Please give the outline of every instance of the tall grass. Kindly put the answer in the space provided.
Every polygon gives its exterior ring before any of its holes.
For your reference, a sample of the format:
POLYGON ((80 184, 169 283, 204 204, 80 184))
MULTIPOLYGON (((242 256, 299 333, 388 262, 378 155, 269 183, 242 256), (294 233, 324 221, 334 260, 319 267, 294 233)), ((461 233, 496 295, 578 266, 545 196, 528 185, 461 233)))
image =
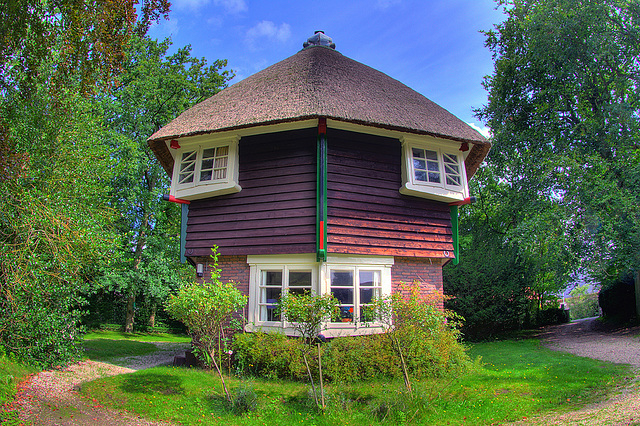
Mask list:
POLYGON ((30 374, 35 373, 37 369, 17 362, 4 355, 0 348, 0 424, 19 424, 17 418, 16 413, 12 412, 5 411, 9 407, 5 404, 9 404, 13 401, 16 394, 16 385, 30 374))
MULTIPOLYGON (((145 417, 189 425, 203 424, 276 425, 305 424, 328 425, 363 424, 474 424, 481 425, 518 420, 551 410, 575 409, 599 398, 615 386, 623 383, 627 367, 573 356, 545 349, 535 340, 478 343, 469 350, 473 358, 482 357, 483 365, 477 364, 473 372, 457 378, 422 379, 414 384, 413 396, 406 395, 402 380, 388 382, 381 380, 346 384, 332 383, 328 385, 328 407, 324 412, 318 411, 309 393, 309 386, 304 383, 256 378, 249 380, 250 387, 257 397, 257 409, 238 416, 231 411, 224 401, 221 384, 215 376, 206 371, 168 367, 161 367, 99 380, 83 386, 82 392, 114 407, 128 410, 145 417)), ((230 385, 232 393, 247 388, 247 379, 231 378, 230 385)))

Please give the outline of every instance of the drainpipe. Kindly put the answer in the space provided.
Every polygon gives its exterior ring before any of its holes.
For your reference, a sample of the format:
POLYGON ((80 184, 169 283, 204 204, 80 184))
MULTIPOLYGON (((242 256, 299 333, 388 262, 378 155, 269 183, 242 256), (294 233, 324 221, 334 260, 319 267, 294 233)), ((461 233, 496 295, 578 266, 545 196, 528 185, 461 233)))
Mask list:
POLYGON ((180 238, 180 262, 184 264, 186 261, 185 251, 186 247, 186 234, 187 230, 188 208, 190 201, 182 199, 176 198, 168 194, 163 194, 163 200, 176 203, 181 204, 181 215, 180 238))
POLYGON ((322 262, 327 260, 327 165, 327 154, 326 123, 326 118, 322 117, 318 120, 317 158, 317 211, 316 230, 317 252, 317 261, 322 262))
POLYGON ((458 207, 464 205, 475 203, 477 197, 468 197, 463 200, 454 202, 448 204, 450 207, 450 212, 452 227, 452 234, 454 250, 454 255, 453 264, 455 265, 459 264, 459 238, 458 207))

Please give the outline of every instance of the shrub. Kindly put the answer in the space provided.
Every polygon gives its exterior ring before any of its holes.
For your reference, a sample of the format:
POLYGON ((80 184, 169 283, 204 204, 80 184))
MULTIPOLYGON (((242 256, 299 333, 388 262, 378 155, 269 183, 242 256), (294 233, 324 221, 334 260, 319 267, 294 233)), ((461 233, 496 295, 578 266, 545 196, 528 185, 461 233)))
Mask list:
POLYGON ((635 278, 633 273, 628 273, 619 279, 610 283, 605 283, 600 291, 598 295, 598 301, 602 310, 603 316, 612 319, 623 322, 630 320, 636 315, 635 296, 635 278))
POLYGON ((244 383, 241 387, 237 388, 229 404, 232 412, 237 415, 241 415, 248 412, 253 411, 257 408, 258 399, 257 395, 253 389, 244 383))
POLYGON ((281 378, 300 380, 305 376, 306 368, 300 355, 304 345, 301 339, 295 338, 288 338, 283 334, 257 332, 251 333, 235 334, 233 343, 234 359, 238 373, 245 376, 263 377, 272 379, 281 378))

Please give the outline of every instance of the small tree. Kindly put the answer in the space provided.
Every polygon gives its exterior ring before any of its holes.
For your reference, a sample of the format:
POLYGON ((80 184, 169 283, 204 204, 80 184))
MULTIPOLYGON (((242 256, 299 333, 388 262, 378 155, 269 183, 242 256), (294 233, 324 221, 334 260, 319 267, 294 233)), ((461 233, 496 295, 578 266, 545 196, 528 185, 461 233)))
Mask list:
POLYGON ((450 344, 456 344, 460 334, 458 328, 463 318, 453 312, 440 309, 444 296, 440 293, 435 293, 428 295, 421 295, 418 282, 414 281, 412 285, 404 285, 401 291, 375 300, 370 307, 385 328, 385 333, 390 340, 400 362, 407 391, 411 393, 412 391, 407 358, 411 356, 414 347, 429 341, 447 340, 450 344))
MULTIPOLYGON (((335 313, 338 308, 339 302, 332 294, 327 294, 320 296, 306 292, 302 294, 296 294, 288 293, 282 296, 279 302, 277 310, 298 334, 305 342, 304 348, 302 354, 311 383, 315 401, 319 406, 315 386, 307 358, 307 354, 311 351, 312 347, 322 328, 322 323, 328 318, 335 313)), ((320 382, 322 405, 324 408, 324 393, 322 379, 322 372, 320 351, 318 347, 318 359, 320 382)))
POLYGON ((219 279, 220 270, 217 269, 217 253, 213 253, 214 269, 212 273, 211 282, 197 283, 191 283, 180 288, 177 294, 170 297, 166 304, 166 309, 169 314, 186 325, 191 335, 196 337, 194 340, 196 356, 208 366, 213 364, 220 377, 227 400, 231 403, 231 397, 226 385, 220 366, 216 359, 216 349, 220 340, 223 336, 224 328, 232 324, 232 315, 246 305, 247 297, 240 292, 233 283, 222 283, 219 279))

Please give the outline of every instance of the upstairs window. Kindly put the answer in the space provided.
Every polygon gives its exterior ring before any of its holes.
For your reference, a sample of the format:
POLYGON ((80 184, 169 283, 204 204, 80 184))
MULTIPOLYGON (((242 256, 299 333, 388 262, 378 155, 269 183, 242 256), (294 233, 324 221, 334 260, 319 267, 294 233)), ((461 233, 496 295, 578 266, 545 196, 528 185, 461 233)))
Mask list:
POLYGON ((430 144, 406 139, 403 143, 403 186, 400 190, 402 194, 417 196, 447 202, 457 201, 468 197, 468 188, 466 182, 466 174, 464 168, 464 161, 462 153, 455 151, 455 146, 430 144))
POLYGON ((225 143, 193 145, 186 143, 179 149, 175 158, 174 175, 172 181, 172 195, 189 200, 225 194, 240 191, 237 181, 237 142, 229 142, 225 143))

